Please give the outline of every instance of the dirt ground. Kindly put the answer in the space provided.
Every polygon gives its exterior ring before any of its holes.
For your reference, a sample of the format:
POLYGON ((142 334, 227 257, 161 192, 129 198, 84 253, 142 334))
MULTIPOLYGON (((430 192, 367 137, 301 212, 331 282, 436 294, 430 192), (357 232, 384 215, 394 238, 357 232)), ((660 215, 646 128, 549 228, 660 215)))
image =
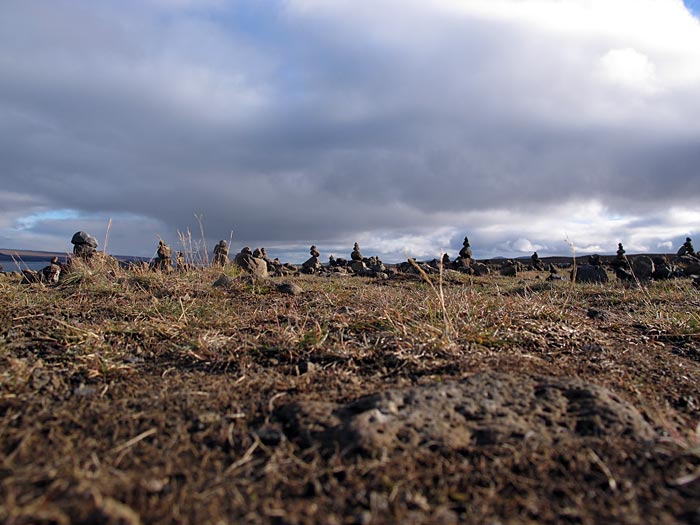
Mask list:
POLYGON ((700 292, 687 280, 637 284, 576 285, 566 282, 545 282, 546 273, 527 272, 516 277, 449 275, 441 289, 408 275, 379 280, 356 277, 299 277, 288 279, 304 289, 298 297, 278 292, 273 282, 252 283, 237 276, 225 287, 212 287, 219 273, 210 270, 168 275, 87 268, 56 287, 23 285, 10 276, 0 277, 0 522, 8 524, 306 524, 471 523, 482 524, 541 523, 700 524, 700 292), (496 373, 525 382, 543 378, 573 378, 605 389, 635 410, 652 430, 652 438, 596 433, 551 441, 518 439, 466 442, 452 449, 423 442, 414 447, 367 451, 303 442, 290 434, 279 414, 295 403, 320 402, 347 405, 367 395, 468 379, 480 373, 496 373))

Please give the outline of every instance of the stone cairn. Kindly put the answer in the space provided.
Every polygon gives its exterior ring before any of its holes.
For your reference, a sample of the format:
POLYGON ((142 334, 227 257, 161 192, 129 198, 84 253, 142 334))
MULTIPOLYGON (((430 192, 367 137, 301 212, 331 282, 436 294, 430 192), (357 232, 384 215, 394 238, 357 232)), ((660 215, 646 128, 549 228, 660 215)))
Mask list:
POLYGON ((697 257, 690 237, 687 237, 684 243, 678 251, 677 255, 680 257, 685 256, 697 257))
POLYGON ((364 258, 360 250, 359 245, 356 241, 354 244, 353 250, 351 253, 351 260, 354 261, 363 261, 364 258))
POLYGON ((157 257, 154 262, 153 267, 154 270, 168 272, 172 267, 172 251, 170 247, 160 239, 157 251, 157 257))
POLYGON ((214 256, 213 265, 224 267, 228 262, 229 249, 226 240, 220 240, 218 244, 214 248, 214 256))
POLYGON ((472 252, 468 238, 466 235, 463 242, 463 246, 459 252, 459 259, 468 266, 472 260, 472 252))
POLYGON ((310 258, 302 264, 302 270, 303 273, 311 274, 320 272, 322 269, 322 265, 319 259, 320 253, 315 245, 312 245, 310 249, 310 258))
POLYGON ((532 254, 531 259, 531 265, 533 269, 533 270, 542 271, 543 269, 541 261, 536 251, 532 254))
POLYGON ((73 253, 75 256, 85 260, 92 258, 96 253, 98 245, 96 238, 83 231, 79 231, 74 234, 70 242, 74 245, 73 253))

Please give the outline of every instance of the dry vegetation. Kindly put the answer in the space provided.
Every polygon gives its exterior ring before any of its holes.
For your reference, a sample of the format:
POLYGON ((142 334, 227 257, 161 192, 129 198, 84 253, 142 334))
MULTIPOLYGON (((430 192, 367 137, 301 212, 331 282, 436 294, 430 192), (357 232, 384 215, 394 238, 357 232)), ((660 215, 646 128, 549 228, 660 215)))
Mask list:
POLYGON ((211 287, 220 272, 206 270, 177 274, 84 268, 56 287, 22 285, 8 275, 0 280, 0 522, 11 524, 125 523, 359 523, 700 523, 700 344, 700 294, 685 279, 651 284, 645 288, 620 284, 575 286, 565 282, 545 283, 534 271, 517 278, 452 276, 441 288, 407 275, 380 282, 358 277, 300 277, 291 279, 305 290, 299 297, 280 294, 270 282, 254 283, 239 277, 227 288, 211 287), (634 443, 618 439, 592 439, 579 446, 470 446, 456 454, 423 450, 380 457, 319 453, 282 437, 278 444, 260 429, 275 428, 274 409, 290 401, 317 400, 344 402, 384 389, 456 379, 487 370, 524 375, 574 376, 610 389, 636 407, 659 434, 656 442, 634 443))

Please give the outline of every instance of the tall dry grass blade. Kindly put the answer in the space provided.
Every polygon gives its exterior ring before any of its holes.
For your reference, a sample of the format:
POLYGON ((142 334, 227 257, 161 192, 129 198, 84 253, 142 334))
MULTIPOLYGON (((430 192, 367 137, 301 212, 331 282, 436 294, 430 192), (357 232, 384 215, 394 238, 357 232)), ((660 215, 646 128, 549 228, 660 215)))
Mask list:
POLYGON ((107 253, 108 243, 109 241, 109 237, 112 225, 112 218, 110 218, 107 225, 105 236, 103 244, 103 251, 106 255, 107 253))
POLYGON ((443 337, 448 341, 449 341, 453 332, 453 328, 447 311, 442 284, 442 259, 440 260, 439 273, 440 271, 439 284, 439 290, 437 289, 428 275, 416 262, 414 258, 409 258, 408 261, 419 273, 419 274, 430 287, 437 298, 441 308, 444 326, 443 337))
POLYGON ((200 215, 194 214, 198 222, 200 230, 202 246, 203 246, 203 258, 205 266, 209 266, 209 262, 208 249, 207 247, 203 224, 203 214, 198 214, 200 215))

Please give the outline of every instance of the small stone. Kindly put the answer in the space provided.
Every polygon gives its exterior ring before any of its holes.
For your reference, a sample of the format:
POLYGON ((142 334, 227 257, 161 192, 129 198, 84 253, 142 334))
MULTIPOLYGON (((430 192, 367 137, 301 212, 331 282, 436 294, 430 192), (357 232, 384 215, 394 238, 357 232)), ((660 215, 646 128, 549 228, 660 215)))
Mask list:
POLYGON ((78 397, 91 397, 97 394, 98 390, 95 386, 88 386, 83 385, 73 390, 73 394, 78 397))
POLYGON ((597 319, 602 320, 606 318, 606 317, 605 313, 599 310, 593 308, 589 308, 587 312, 587 317, 591 319, 597 319))
POLYGON ((303 293, 303 289, 295 283, 284 282, 276 286, 277 291, 281 293, 290 295, 295 296, 299 295, 303 293))
POLYGON ((225 274, 221 274, 217 280, 212 284, 213 287, 222 288, 229 288, 235 283, 235 279, 225 274))
POLYGON ((311 374, 316 372, 320 369, 319 365, 309 361, 301 361, 298 366, 299 374, 311 374))
POLYGON ((284 434, 278 429, 273 427, 262 427, 255 432, 263 444, 270 446, 276 446, 280 444, 284 438, 284 434))

